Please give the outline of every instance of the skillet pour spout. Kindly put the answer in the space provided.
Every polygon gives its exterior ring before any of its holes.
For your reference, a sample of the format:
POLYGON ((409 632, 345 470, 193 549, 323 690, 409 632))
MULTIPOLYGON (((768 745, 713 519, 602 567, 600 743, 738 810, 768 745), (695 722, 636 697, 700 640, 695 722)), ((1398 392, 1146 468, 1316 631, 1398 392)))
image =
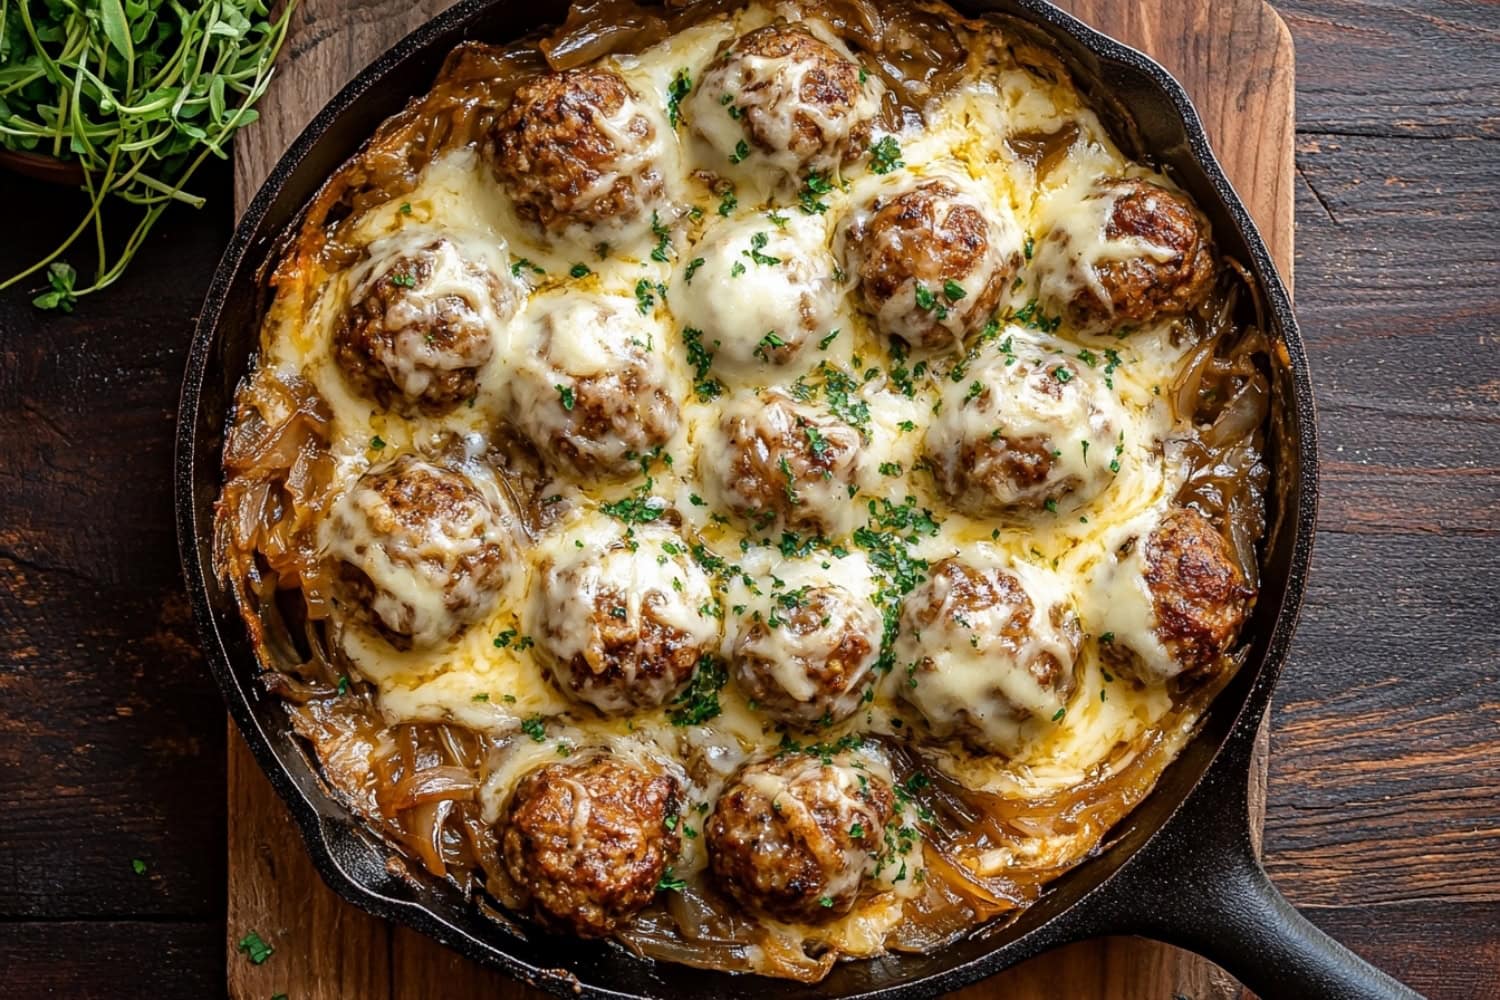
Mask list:
MULTIPOLYGON (((1290 299, 1256 227, 1216 161, 1185 91, 1162 67, 1041 0, 953 0, 964 15, 996 14, 1059 51, 1118 135, 1150 153, 1207 213, 1225 253, 1244 263, 1257 287, 1271 329, 1274 405, 1266 452, 1274 473, 1259 599, 1246 631, 1246 660, 1204 717, 1201 730, 1103 850, 1053 883, 1042 899, 1008 923, 994 923, 929 954, 906 954, 839 965, 819 984, 775 983, 783 998, 925 998, 963 987, 1064 943, 1103 934, 1138 934, 1177 944, 1214 959, 1264 997, 1396 998, 1416 995, 1329 939, 1285 903, 1261 870, 1252 846, 1246 791, 1253 741, 1287 652, 1306 582, 1315 523, 1318 467, 1311 380, 1290 299)), ((437 880, 400 878, 386 865, 389 850, 324 785, 282 706, 259 682, 260 665, 227 585, 213 573, 214 505, 220 488, 226 413, 257 349, 265 267, 320 185, 388 117, 428 86, 449 52, 464 40, 505 41, 563 20, 564 0, 519 5, 498 0, 463 0, 404 39, 363 71, 317 115, 276 166, 244 215, 213 279, 190 350, 178 416, 176 495, 178 538, 188 588, 210 666, 247 744, 295 819, 320 874, 335 891, 362 909, 417 929, 468 956, 563 997, 761 999, 768 983, 753 977, 649 962, 605 943, 532 935, 483 914, 457 886, 437 880)))

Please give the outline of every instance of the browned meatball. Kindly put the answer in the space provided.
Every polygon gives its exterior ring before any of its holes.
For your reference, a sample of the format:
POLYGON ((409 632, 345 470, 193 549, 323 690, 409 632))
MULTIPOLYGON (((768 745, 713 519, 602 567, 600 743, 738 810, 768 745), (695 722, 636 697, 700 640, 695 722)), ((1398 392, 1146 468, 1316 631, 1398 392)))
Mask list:
POLYGON ((533 301, 520 325, 525 351, 518 357, 509 382, 511 420, 551 465, 584 479, 619 478, 639 471, 639 457, 666 443, 678 428, 680 413, 671 378, 659 346, 663 336, 653 318, 640 315, 633 300, 611 295, 570 295, 533 301))
POLYGON ((1233 558, 1228 542, 1203 515, 1190 508, 1174 508, 1148 538, 1145 577, 1151 594, 1156 619, 1155 634, 1180 670, 1189 674, 1212 669, 1234 641, 1248 613, 1250 599, 1255 595, 1233 558))
POLYGON ((878 83, 862 72, 859 66, 806 28, 778 21, 726 43, 704 73, 688 104, 692 124, 729 163, 738 163, 752 153, 792 175, 804 170, 829 171, 857 156, 867 146, 877 105, 878 83))
POLYGON ((612 715, 665 704, 686 685, 699 661, 717 647, 720 629, 717 602, 709 578, 696 562, 685 556, 689 546, 675 533, 657 525, 634 527, 631 537, 563 539, 541 566, 539 584, 533 587, 529 630, 556 683, 567 695, 612 715))
POLYGON ((933 566, 928 580, 912 591, 903 603, 896 649, 897 665, 906 667, 907 679, 900 690, 939 735, 959 734, 983 750, 1012 754, 1022 741, 1021 724, 1034 717, 1052 717, 1065 706, 1077 683, 1075 666, 1082 630, 1059 582, 1046 572, 1020 564, 1006 565, 985 548, 968 555, 944 559, 933 566))
MULTIPOLYGON (((1103 228, 1106 240, 1141 244, 1141 250, 1121 257, 1108 252, 1096 259, 1084 259, 1067 226, 1055 227, 1038 252, 1042 294, 1075 330, 1094 332, 1144 324, 1189 312, 1203 302, 1214 284, 1216 255, 1208 223, 1187 197, 1145 181, 1133 179, 1110 179, 1099 182, 1090 198, 1110 202, 1103 228), (1091 269, 1093 281, 1085 275, 1091 269)), ((1086 246, 1098 242, 1087 238, 1086 246)))
POLYGON ((757 708, 779 721, 804 726, 833 724, 855 713, 868 691, 883 634, 882 618, 868 599, 862 600, 842 586, 827 585, 782 590, 771 594, 767 609, 755 608, 734 643, 733 669, 737 683, 757 708))
POLYGON ((854 484, 861 447, 860 433, 844 422, 774 389, 737 397, 724 406, 714 440, 700 452, 700 473, 717 493, 721 504, 748 521, 757 532, 777 528, 836 535, 843 533, 852 514, 849 488, 854 484))
POLYGON ((662 178, 657 161, 656 128, 642 111, 639 97, 618 74, 605 69, 583 68, 541 75, 521 86, 495 126, 493 165, 497 177, 507 186, 520 213, 552 231, 561 231, 576 223, 593 224, 642 215, 642 208, 661 197, 662 178))
POLYGON ((654 898, 659 882, 678 853, 680 842, 676 832, 667 828, 668 817, 676 816, 680 789, 673 778, 609 756, 602 755, 545 765, 523 776, 511 798, 502 824, 501 851, 507 872, 527 897, 537 918, 551 929, 584 937, 606 937, 654 898))
POLYGON ((337 596, 341 610, 367 622, 399 648, 436 645, 456 635, 464 626, 481 620, 493 607, 508 575, 513 539, 498 492, 485 471, 476 480, 459 469, 440 466, 409 454, 368 470, 332 505, 323 539, 336 566, 337 596))
POLYGON ((788 921, 817 922, 850 912, 866 879, 873 874, 883 842, 883 831, 893 812, 894 800, 890 785, 857 755, 843 754, 825 758, 815 754, 793 753, 743 766, 718 799, 706 829, 711 870, 721 888, 742 905, 788 921))
POLYGON ((925 454, 941 495, 958 510, 975 517, 1013 517, 1042 511, 1071 511, 1098 497, 1111 483, 1119 467, 1110 456, 1124 441, 1119 435, 1126 423, 1124 412, 1093 370, 1055 353, 1050 343, 1038 343, 1016 329, 1005 331, 1004 338, 984 345, 968 364, 961 381, 944 381, 941 412, 928 427, 924 441, 925 454))
POLYGON ((438 414, 476 396, 479 370, 491 359, 493 326, 514 311, 510 289, 490 268, 464 259, 451 241, 439 238, 413 253, 398 257, 361 288, 334 334, 334 359, 355 391, 385 408, 438 414))
POLYGON ((853 271, 858 277, 863 298, 881 332, 925 349, 953 348, 987 323, 1022 260, 1020 231, 1007 217, 987 212, 976 197, 947 180, 933 178, 889 199, 875 201, 869 219, 857 219, 850 233, 853 271))

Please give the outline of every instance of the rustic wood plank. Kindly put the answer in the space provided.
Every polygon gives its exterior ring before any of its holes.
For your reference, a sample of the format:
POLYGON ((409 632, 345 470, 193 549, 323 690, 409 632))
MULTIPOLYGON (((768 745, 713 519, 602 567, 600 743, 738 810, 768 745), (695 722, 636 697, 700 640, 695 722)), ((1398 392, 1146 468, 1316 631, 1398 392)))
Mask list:
POLYGON ((1476 136, 1500 137, 1500 74, 1496 73, 1494 54, 1500 42, 1500 16, 1489 0, 1447 0, 1415 3, 1410 0, 1274 0, 1296 38, 1299 60, 1298 131, 1436 138, 1476 136))
MULTIPOLYGON (((1500 850, 1449 852, 1469 832, 1494 826, 1496 727, 1480 709, 1499 700, 1496 625, 1483 616, 1498 605, 1493 522, 1478 521, 1500 496, 1493 456, 1500 335, 1500 160, 1491 152, 1500 114, 1499 4, 1475 0, 1275 0, 1295 33, 1299 56, 1298 301, 1312 358, 1325 448, 1324 520, 1304 622, 1276 703, 1267 850, 1276 882, 1324 928, 1436 1000, 1500 996, 1500 903, 1483 890, 1500 884, 1500 850), (1409 824, 1433 824, 1392 841, 1409 824), (1352 708, 1361 726, 1339 722, 1352 708), (1308 179, 1339 220, 1331 221, 1308 179)), ((0 964, 15 995, 207 997, 223 988, 223 741, 218 695, 201 664, 184 608, 169 520, 171 419, 191 318, 229 231, 230 174, 209 168, 196 184, 209 208, 169 212, 123 283, 66 317, 32 311, 25 287, 0 293, 0 708, 0 964), (128 870, 135 855, 151 863, 144 879, 128 870)), ((28 264, 79 206, 74 194, 0 175, 6 206, 0 273, 28 264)), ((274 972, 297 942, 286 939, 268 965, 274 972)), ((452 996, 489 989, 460 981, 452 996)))
POLYGON ((121 920, 39 922, 0 924, 0 968, 4 974, 4 995, 21 998, 53 996, 77 1000, 118 1000, 129 997, 149 997, 153 1000, 201 1000, 221 994, 223 966, 217 950, 223 926, 216 918, 201 921, 163 922, 121 920))
MULTIPOLYGON (((1097 0, 1076 0, 1067 6, 1081 17, 1164 60, 1195 98, 1232 180, 1244 194, 1284 271, 1290 276, 1292 244, 1292 70, 1290 37, 1276 15, 1259 0, 1187 7, 1163 2, 1121 6, 1097 0)), ((237 203, 244 205, 296 132, 343 81, 411 24, 362 15, 340 31, 342 3, 308 1, 301 8, 281 75, 262 106, 264 126, 243 138, 237 150, 237 203)), ((236 782, 254 767, 240 741, 230 739, 231 812, 237 819, 230 845, 230 926, 257 923, 313 930, 310 914, 337 912, 340 904, 319 884, 306 896, 310 868, 281 808, 261 782, 236 782), (251 864, 240 863, 250 849, 257 853, 251 864)), ((1006 987, 1021 996, 1045 996, 1062 969, 1078 995, 1128 996, 1173 990, 1195 996, 1231 996, 1238 988, 1208 963, 1161 945, 1119 940, 1088 944, 1039 960, 970 994, 1006 987)), ((380 996, 383 986, 372 980, 359 992, 320 964, 333 964, 350 951, 373 955, 383 943, 391 949, 391 977, 386 989, 421 995, 423 984, 462 977, 476 987, 521 996, 529 992, 447 953, 426 939, 403 930, 386 931, 382 923, 350 912, 341 916, 342 943, 334 940, 332 952, 299 934, 298 990, 314 996, 380 996)), ((230 964, 230 993, 248 997, 264 984, 257 971, 230 964)), ((1264 767, 1251 779, 1257 826, 1264 807, 1264 767)), ((326 941, 326 928, 318 923, 316 933, 326 941)), ((1264 762, 1265 732, 1257 761, 1264 762)))
MULTIPOLYGON (((173 417, 188 331, 231 223, 228 166, 213 165, 199 179, 199 190, 221 193, 205 212, 186 212, 144 245, 131 276, 98 305, 88 300, 72 315, 40 314, 29 305, 29 288, 0 295, 0 899, 0 921, 49 920, 91 921, 124 915, 149 920, 220 920, 225 862, 216 848, 224 837, 221 700, 204 668, 180 579, 170 510, 173 417), (147 863, 147 875, 135 875, 132 858, 147 863)), ((6 220, 0 242, 0 276, 46 253, 83 206, 77 195, 0 174, 6 220)), ((21 951, 29 933, 0 924, 0 973, 24 966, 36 984, 43 970, 21 951)))

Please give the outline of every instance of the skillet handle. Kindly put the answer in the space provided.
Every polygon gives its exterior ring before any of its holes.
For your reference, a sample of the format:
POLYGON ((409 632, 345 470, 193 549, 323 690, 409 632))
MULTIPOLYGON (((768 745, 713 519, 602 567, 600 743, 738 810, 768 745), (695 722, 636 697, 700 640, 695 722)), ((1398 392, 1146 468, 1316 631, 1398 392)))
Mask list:
POLYGON ((1271 882, 1258 859, 1250 835, 1246 770, 1232 767, 1209 774, 1156 835, 1105 884, 1106 933, 1136 934, 1183 947, 1217 963, 1260 996, 1280 1000, 1422 1000, 1419 994, 1384 973, 1324 933, 1288 903, 1271 882))
POLYGON ((1384 973, 1327 935, 1288 903, 1267 876, 1260 864, 1252 859, 1219 869, 1170 904, 1176 912, 1150 933, 1215 961, 1261 997, 1306 1000, 1420 1000, 1419 994, 1384 973))

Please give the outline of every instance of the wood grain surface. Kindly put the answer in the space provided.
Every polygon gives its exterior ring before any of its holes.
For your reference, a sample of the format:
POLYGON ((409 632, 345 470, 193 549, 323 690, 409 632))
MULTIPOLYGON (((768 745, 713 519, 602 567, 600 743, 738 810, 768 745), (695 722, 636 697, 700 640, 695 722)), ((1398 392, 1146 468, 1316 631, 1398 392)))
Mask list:
MULTIPOLYGON (((236 733, 229 735, 229 927, 271 928, 299 945, 282 963, 258 966, 229 957, 229 992, 235 998, 253 998, 273 989, 320 1000, 422 996, 437 974, 451 994, 530 998, 542 994, 466 961, 421 936, 370 917, 343 903, 319 881, 289 817, 236 733), (389 955, 388 965, 350 959, 368 955, 389 955)), ((1293 229, 1293 55, 1290 34, 1263 0, 1155 0, 1127 5, 1101 0, 1075 0, 1066 6, 1080 18, 1159 59, 1191 93, 1227 172, 1250 207, 1284 274, 1291 276, 1293 229)), ((449 5, 443 0, 368 13, 358 0, 301 0, 281 72, 261 104, 263 127, 246 135, 236 146, 236 202, 243 208, 305 122, 359 69, 426 16, 449 5)), ((1061 995, 1125 999, 1148 996, 1232 997, 1240 987, 1210 963, 1166 945, 1134 939, 1087 942, 1035 960, 957 995, 972 1000, 1002 991, 1021 1000, 1061 995)), ((1264 805, 1265 754, 1251 780, 1257 825, 1264 805)))
MULTIPOLYGON (((1324 494, 1308 604, 1274 707, 1264 855, 1278 885, 1323 928, 1436 1000, 1500 997, 1500 578, 1500 239, 1500 6, 1491 0, 1274 0, 1297 44, 1296 206, 1298 303, 1313 369, 1324 452, 1324 494)), ((232 173, 207 169, 194 185, 209 207, 168 213, 121 284, 65 316, 33 311, 28 287, 0 293, 0 974, 4 996, 192 1000, 224 994, 227 969, 249 964, 227 944, 255 928, 276 948, 250 998, 286 993, 302 955, 326 947, 340 911, 287 928, 226 924, 226 819, 224 713, 200 656, 179 577, 171 517, 172 418, 192 321, 232 225, 232 173)), ((1 175, 0 275, 42 255, 83 209, 76 194, 1 175)), ((418 982, 414 996, 459 995, 473 982, 446 951, 407 946, 345 954, 344 982, 418 982)), ((1073 976, 1098 975, 1097 954, 1074 954, 1047 984, 1052 996, 1091 995, 1073 976)), ((361 32, 420 14, 413 4, 372 3, 343 18, 361 32)), ((314 31, 335 40, 345 24, 325 18, 314 31)))

